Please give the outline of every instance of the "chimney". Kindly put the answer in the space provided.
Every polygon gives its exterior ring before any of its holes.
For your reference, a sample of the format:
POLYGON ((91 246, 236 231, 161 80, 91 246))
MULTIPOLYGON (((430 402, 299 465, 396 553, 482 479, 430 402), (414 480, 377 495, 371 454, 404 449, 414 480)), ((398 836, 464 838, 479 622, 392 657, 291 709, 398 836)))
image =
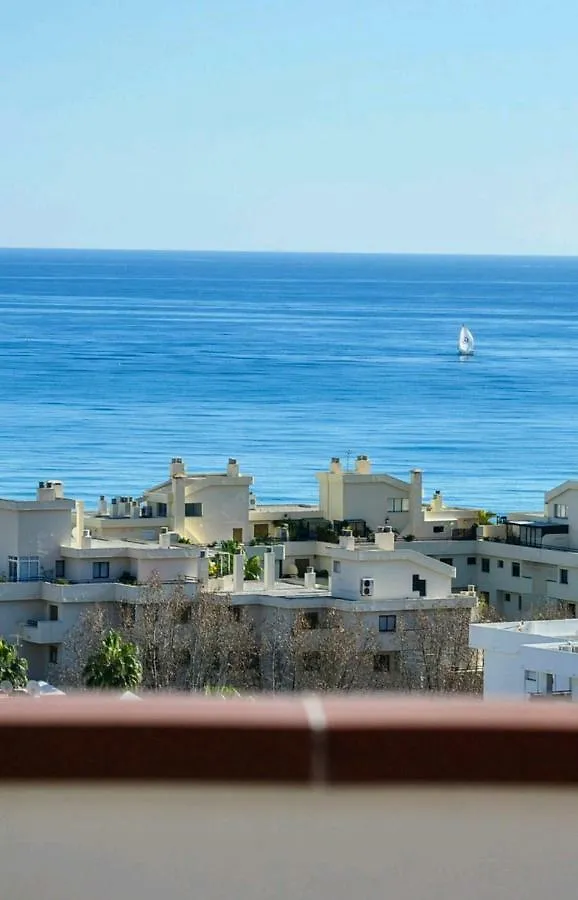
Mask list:
POLYGON ((236 552, 233 557, 233 593, 242 593, 244 589, 244 555, 240 552, 236 552))
POLYGON ((239 477, 240 472, 239 465, 236 459, 229 457, 227 467, 227 477, 239 477))
POLYGON ((371 463, 367 455, 360 455, 356 457, 355 466, 355 473, 363 475, 367 475, 371 474, 371 463))
POLYGON ((276 566, 275 553, 273 547, 266 547, 264 555, 264 586, 265 590, 270 590, 274 588, 275 584, 275 572, 276 566))
POLYGON ((316 586, 316 575, 314 567, 310 566, 306 569, 304 576, 304 587, 307 589, 314 589, 316 586))
POLYGON ((342 471, 342 466, 339 457, 333 457, 331 460, 329 469, 330 473, 335 474, 341 474, 343 470, 342 471))
POLYGON ((355 550, 355 539, 353 533, 351 529, 345 529, 339 537, 339 548, 350 550, 350 551, 355 550))
POLYGON ((438 512, 442 510, 444 507, 442 494, 440 490, 436 490, 433 495, 431 503, 431 507, 432 511, 438 512))
POLYGON ((101 495, 99 498, 97 509, 97 516, 108 516, 108 505, 105 496, 101 495))
POLYGON ((59 481, 41 481, 38 483, 37 494, 37 501, 42 502, 52 502, 59 499, 63 499, 63 484, 59 481))
POLYGON ((182 457, 174 457, 171 459, 170 470, 170 476, 171 478, 176 475, 185 475, 185 466, 182 457))
POLYGON ((82 549, 90 549, 92 546, 92 542, 91 533, 89 529, 84 529, 82 533, 81 541, 81 545, 82 549))
POLYGON ((374 533, 375 547, 381 550, 394 551, 395 537, 392 528, 389 526, 382 526, 374 533))
POLYGON ((84 501, 76 501, 76 546, 82 549, 83 545, 84 523, 84 501))

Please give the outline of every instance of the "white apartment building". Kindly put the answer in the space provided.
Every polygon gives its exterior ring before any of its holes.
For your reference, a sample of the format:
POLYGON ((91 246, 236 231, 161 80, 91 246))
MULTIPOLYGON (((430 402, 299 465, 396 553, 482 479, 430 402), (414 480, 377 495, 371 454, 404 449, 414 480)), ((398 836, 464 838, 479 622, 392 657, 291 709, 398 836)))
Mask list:
POLYGON ((241 474, 238 462, 231 457, 224 472, 204 473, 187 473, 182 457, 174 457, 170 463, 168 479, 144 491, 142 497, 120 496, 107 501, 106 496, 101 496, 96 510, 86 515, 86 525, 94 536, 105 538, 113 537, 155 540, 162 529, 167 528, 193 543, 203 546, 223 540, 249 541, 252 536, 249 530, 250 489, 253 477, 241 474))
POLYGON ((475 624, 470 625, 470 647, 483 651, 484 663, 484 699, 517 699, 564 698, 578 701, 578 622, 574 619, 562 620, 546 620, 475 624))

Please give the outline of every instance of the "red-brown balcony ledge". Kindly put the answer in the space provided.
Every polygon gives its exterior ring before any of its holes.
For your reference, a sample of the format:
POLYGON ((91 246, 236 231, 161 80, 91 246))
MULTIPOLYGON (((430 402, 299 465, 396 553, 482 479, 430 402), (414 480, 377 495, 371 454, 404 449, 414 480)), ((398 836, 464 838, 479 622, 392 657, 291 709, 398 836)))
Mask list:
POLYGON ((572 704, 484 703, 478 700, 449 699, 309 697, 238 699, 154 696, 137 703, 122 703, 116 698, 85 695, 41 700, 23 699, 0 703, 0 778, 4 780, 186 780, 196 782, 325 784, 430 783, 568 784, 578 782, 578 717, 572 704))

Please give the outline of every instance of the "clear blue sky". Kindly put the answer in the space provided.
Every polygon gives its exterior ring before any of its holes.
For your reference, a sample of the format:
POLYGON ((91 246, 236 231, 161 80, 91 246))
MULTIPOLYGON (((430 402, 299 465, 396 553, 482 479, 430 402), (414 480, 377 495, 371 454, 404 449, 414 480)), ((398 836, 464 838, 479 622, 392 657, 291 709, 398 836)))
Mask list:
POLYGON ((578 253, 578 4, 572 0, 166 0, 7 0, 0 4, 0 102, 2 141, 0 173, 0 246, 492 253, 578 253))

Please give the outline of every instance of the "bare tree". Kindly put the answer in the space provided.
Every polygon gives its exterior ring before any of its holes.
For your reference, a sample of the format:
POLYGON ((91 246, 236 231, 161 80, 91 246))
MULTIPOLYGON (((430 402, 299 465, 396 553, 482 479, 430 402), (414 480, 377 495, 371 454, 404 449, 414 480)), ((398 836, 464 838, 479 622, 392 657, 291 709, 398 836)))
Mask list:
POLYGON ((443 693, 480 693, 482 689, 482 664, 478 651, 469 647, 469 627, 472 620, 471 606, 463 604, 450 608, 435 607, 431 608, 420 607, 399 617, 400 669, 400 685, 404 690, 443 693))
POLYGON ((78 689, 84 688, 83 670, 89 657, 95 652, 107 631, 114 622, 111 608, 103 605, 95 605, 84 610, 81 614, 73 627, 68 631, 60 650, 60 662, 56 664, 50 664, 48 670, 48 679, 52 683, 78 689))

